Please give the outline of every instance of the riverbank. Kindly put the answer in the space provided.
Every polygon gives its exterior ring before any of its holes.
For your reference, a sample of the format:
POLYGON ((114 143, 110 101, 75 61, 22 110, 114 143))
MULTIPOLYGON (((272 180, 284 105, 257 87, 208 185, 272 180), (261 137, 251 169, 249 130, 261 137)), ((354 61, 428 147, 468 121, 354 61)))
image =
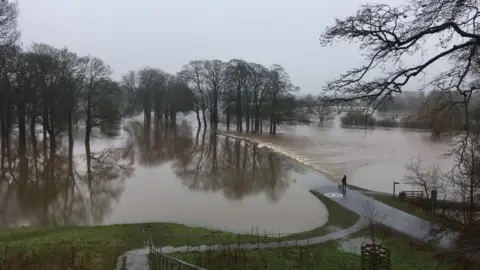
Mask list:
MULTIPOLYGON (((9 265, 8 269, 23 269, 27 267, 37 268, 41 267, 51 269, 113 269, 117 263, 116 259, 128 250, 144 247, 146 238, 145 231, 149 231, 156 242, 163 246, 173 246, 211 244, 213 239, 217 243, 255 242, 261 240, 269 241, 271 236, 263 235, 259 231, 257 235, 236 235, 232 233, 202 228, 193 228, 182 225, 169 223, 147 223, 143 224, 134 224, 88 227, 38 228, 22 228, 0 231, 1 250, 4 265, 9 265)), ((296 239, 304 239, 325 235, 337 230, 351 226, 358 218, 358 214, 353 213, 334 201, 324 197, 322 192, 315 195, 324 203, 330 213, 327 224, 319 228, 306 232, 282 237, 283 240, 296 239)), ((298 249, 292 252, 299 253, 298 249)))
MULTIPOLYGON (((15 228, 0 231, 0 261, 5 269, 114 269, 118 257, 128 250, 145 246, 146 235, 144 230, 148 228, 162 234, 221 234, 227 238, 233 234, 202 228, 194 228, 172 223, 144 223, 142 224, 128 224, 105 226, 75 227, 43 227, 33 228, 29 227, 15 228)), ((168 244, 177 245, 175 237, 163 240, 168 244)))
MULTIPOLYGON (((320 244, 301 247, 289 247, 246 250, 236 250, 200 252, 176 253, 170 255, 192 264, 200 266, 210 270, 217 269, 316 269, 343 269, 348 270, 359 269, 361 264, 360 248, 363 243, 370 243, 370 230, 366 229, 339 240, 331 240, 320 244)), ((407 236, 399 234, 383 227, 377 227, 376 232, 376 242, 391 251, 391 269, 403 270, 418 269, 447 270, 457 266, 454 262, 446 258, 437 257, 434 249, 426 245, 412 242, 407 236), (411 256, 414 249, 415 256, 411 256)))
MULTIPOLYGON (((44 227, 34 228, 30 227, 14 228, 0 231, 0 261, 9 266, 8 269, 22 269, 26 267, 56 269, 65 269, 69 267, 73 269, 114 269, 117 262, 117 258, 128 250, 145 247, 147 235, 150 235, 155 243, 159 243, 163 246, 176 246, 210 244, 214 241, 217 244, 243 243, 261 241, 269 241, 278 235, 265 235, 260 232, 250 235, 242 235, 211 229, 196 227, 189 227, 181 224, 159 223, 126 224, 118 225, 81 227, 44 227)), ((358 221, 359 216, 321 195, 313 194, 324 203, 330 213, 328 221, 324 226, 309 231, 296 234, 281 236, 277 238, 282 240, 305 239, 321 236, 350 227, 358 221)))

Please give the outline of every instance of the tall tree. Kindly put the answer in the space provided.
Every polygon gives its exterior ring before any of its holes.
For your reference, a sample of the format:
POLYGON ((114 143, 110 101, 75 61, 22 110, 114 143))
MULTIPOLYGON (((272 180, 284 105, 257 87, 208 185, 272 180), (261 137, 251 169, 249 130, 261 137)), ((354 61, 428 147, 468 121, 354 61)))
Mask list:
POLYGON ((203 74, 208 93, 210 109, 210 125, 213 130, 217 130, 219 117, 218 114, 218 105, 220 96, 222 93, 223 80, 224 76, 225 63, 219 60, 208 60, 204 62, 204 70, 203 74))
POLYGON ((199 111, 203 112, 202 113, 203 122, 205 129, 207 126, 206 113, 208 105, 207 102, 208 101, 206 92, 205 87, 205 61, 197 60, 193 60, 187 64, 182 67, 182 69, 179 73, 179 77, 192 89, 195 107, 196 107, 197 119, 200 125, 199 115, 199 111))
MULTIPOLYGON (((112 136, 116 135, 119 129, 121 112, 119 107, 122 101, 121 90, 118 84, 110 79, 111 71, 110 67, 104 63, 101 59, 93 57, 88 57, 86 64, 85 82, 82 93, 82 99, 85 121, 85 140, 87 167, 89 167, 91 162, 91 158, 90 141, 92 132, 94 128, 98 128, 102 133, 108 136, 112 136)), ((89 178, 91 174, 89 170, 88 174, 89 178)))

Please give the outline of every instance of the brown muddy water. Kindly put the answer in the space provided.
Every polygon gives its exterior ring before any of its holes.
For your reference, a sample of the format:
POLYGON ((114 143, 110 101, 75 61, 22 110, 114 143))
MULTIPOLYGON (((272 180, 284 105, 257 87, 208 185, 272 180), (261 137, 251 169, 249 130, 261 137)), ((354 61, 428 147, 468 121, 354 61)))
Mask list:
POLYGON ((194 128, 186 121, 180 121, 176 128, 144 128, 142 120, 135 120, 125 121, 122 133, 117 139, 94 139, 90 145, 93 156, 90 166, 85 165, 85 149, 81 135, 75 143, 73 169, 69 170, 68 161, 67 142, 60 144, 54 166, 54 177, 48 176, 49 166, 43 162, 42 153, 35 159, 28 157, 29 169, 25 181, 19 181, 18 165, 12 157, 11 179, 1 185, 1 196, 0 227, 9 227, 35 225, 87 225, 150 222, 156 221, 173 222, 197 226, 203 226, 237 232, 294 233, 313 229, 322 225, 328 220, 328 212, 322 203, 308 192, 320 176, 304 167, 266 149, 260 149, 243 141, 222 136, 214 136, 194 128))
MULTIPOLYGON (((316 124, 285 127, 280 128, 276 136, 247 136, 259 143, 302 163, 326 173, 331 178, 339 181, 343 175, 347 175, 348 183, 371 190, 383 192, 392 192, 394 181, 400 182, 396 190, 412 190, 411 186, 402 183, 406 172, 405 166, 419 156, 424 167, 437 165, 444 171, 450 170, 453 165, 452 159, 445 156, 451 147, 450 140, 433 140, 430 133, 394 128, 378 128, 371 130, 363 128, 349 128, 341 127, 338 115, 332 123, 321 125, 316 124)), ((244 136, 244 134, 233 134, 244 136)))
MULTIPOLYGON (((179 117, 177 128, 145 128, 141 117, 125 121, 121 135, 115 139, 96 138, 92 140, 91 149, 93 156, 89 167, 85 160, 85 150, 81 129, 74 148, 74 156, 70 170, 66 139, 59 144, 54 165, 43 161, 42 150, 37 158, 28 157, 28 170, 21 175, 17 158, 11 156, 11 167, 8 171, 9 180, 0 184, 0 228, 33 225, 90 225, 162 221, 214 228, 235 232, 247 232, 292 233, 310 230, 325 224, 328 218, 328 211, 320 201, 310 194, 309 190, 328 180, 326 176, 307 167, 327 172, 330 178, 340 179, 343 174, 347 175, 349 183, 375 191, 391 192, 393 181, 401 181, 405 173, 404 165, 412 158, 420 156, 426 165, 437 164, 446 169, 450 169, 452 162, 441 155, 448 149, 448 143, 443 141, 432 141, 428 133, 391 129, 364 130, 340 127, 338 118, 330 125, 319 126, 315 125, 280 128, 278 136, 254 136, 261 145, 255 146, 237 139, 215 136, 196 130, 194 117, 179 117), (295 162, 278 153, 290 156, 295 162)), ((397 189, 410 189, 405 185, 399 185, 397 189)))

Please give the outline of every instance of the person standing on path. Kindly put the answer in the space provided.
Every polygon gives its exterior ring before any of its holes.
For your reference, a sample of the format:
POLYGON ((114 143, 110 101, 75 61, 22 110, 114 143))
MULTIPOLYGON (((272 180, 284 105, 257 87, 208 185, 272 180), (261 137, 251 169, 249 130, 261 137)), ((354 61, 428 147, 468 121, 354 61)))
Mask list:
POLYGON ((344 193, 346 190, 346 186, 347 188, 346 184, 347 178, 345 174, 342 179, 342 189, 344 193))

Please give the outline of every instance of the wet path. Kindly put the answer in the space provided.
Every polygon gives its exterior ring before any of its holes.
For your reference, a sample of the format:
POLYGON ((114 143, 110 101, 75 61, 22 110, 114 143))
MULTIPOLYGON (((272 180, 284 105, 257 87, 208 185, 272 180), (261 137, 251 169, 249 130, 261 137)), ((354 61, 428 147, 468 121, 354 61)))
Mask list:
MULTIPOLYGON (((240 249, 245 250, 249 250, 270 248, 291 247, 315 245, 344 238, 351 234, 359 231, 366 227, 368 224, 367 220, 360 218, 354 225, 349 228, 341 230, 322 236, 299 240, 290 240, 281 242, 257 243, 232 244, 224 245, 209 245, 187 246, 174 247, 172 246, 161 247, 160 251, 166 254, 180 252, 180 253, 189 252, 196 252, 215 251, 240 249)), ((149 249, 147 246, 147 248, 137 249, 128 251, 117 259, 117 270, 123 269, 130 270, 138 270, 149 269, 148 259, 149 249)))
POLYGON ((359 231, 366 227, 368 223, 364 218, 360 218, 358 222, 349 228, 341 230, 322 236, 299 240, 291 240, 279 242, 259 243, 230 244, 226 245, 210 245, 188 246, 174 247, 170 246, 162 247, 160 251, 167 254, 169 253, 180 252, 180 253, 187 252, 196 251, 201 252, 213 250, 218 251, 226 249, 228 250, 239 249, 247 250, 271 248, 287 247, 306 246, 320 244, 326 242, 343 238, 351 234, 359 231))
MULTIPOLYGON (((329 197, 333 200, 344 207, 376 223, 380 223, 403 234, 418 240, 423 241, 438 239, 438 246, 445 248, 450 247, 452 242, 456 237, 456 233, 444 233, 438 236, 436 233, 440 228, 432 223, 397 209, 373 199, 355 190, 348 190, 343 197, 329 197)), ((338 186, 332 182, 332 185, 326 185, 313 190, 321 194, 332 193, 338 193, 338 186)))
MULTIPOLYGON (((328 235, 299 240, 292 240, 280 242, 219 245, 182 246, 178 247, 167 246, 159 248, 163 253, 188 252, 194 251, 201 252, 212 250, 219 251, 223 249, 242 249, 246 250, 283 247, 306 246, 320 244, 329 241, 345 238, 351 234, 359 231, 368 226, 370 220, 376 223, 381 223, 403 234, 422 241, 426 241, 433 238, 439 239, 438 244, 441 247, 448 248, 455 236, 455 233, 445 234, 440 237, 435 236, 433 233, 438 227, 429 222, 412 215, 399 210, 375 200, 357 191, 348 189, 344 196, 339 196, 337 184, 327 180, 322 182, 322 186, 311 191, 322 194, 335 194, 339 197, 328 197, 336 202, 361 216, 359 220, 356 224, 349 228, 328 234, 328 235)), ((148 263, 147 256, 149 251, 148 248, 127 251, 118 261, 125 259, 126 269, 148 269, 148 263)))
MULTIPOLYGON (((361 217, 357 223, 349 228, 328 234, 328 235, 299 240, 292 240, 281 242, 259 243, 232 244, 228 245, 207 245, 174 247, 170 246, 160 248, 161 252, 165 253, 184 252, 196 251, 201 252, 210 250, 235 249, 242 249, 246 250, 272 248, 314 245, 347 237, 351 234, 359 231, 368 226, 370 220, 376 223, 380 223, 408 236, 421 241, 426 241, 437 238, 439 247, 449 248, 456 235, 455 233, 442 234, 442 236, 435 235, 435 231, 439 229, 437 226, 425 220, 404 212, 375 200, 355 190, 347 189, 345 195, 339 195, 338 190, 338 183, 330 181, 326 176, 310 169, 306 174, 310 179, 312 191, 326 196, 333 200, 344 207, 356 213, 361 217)), ((148 248, 127 251, 121 258, 125 261, 126 269, 148 269, 148 263, 147 256, 149 251, 148 248)), ((226 135, 230 137, 235 137, 237 136, 226 135)))

